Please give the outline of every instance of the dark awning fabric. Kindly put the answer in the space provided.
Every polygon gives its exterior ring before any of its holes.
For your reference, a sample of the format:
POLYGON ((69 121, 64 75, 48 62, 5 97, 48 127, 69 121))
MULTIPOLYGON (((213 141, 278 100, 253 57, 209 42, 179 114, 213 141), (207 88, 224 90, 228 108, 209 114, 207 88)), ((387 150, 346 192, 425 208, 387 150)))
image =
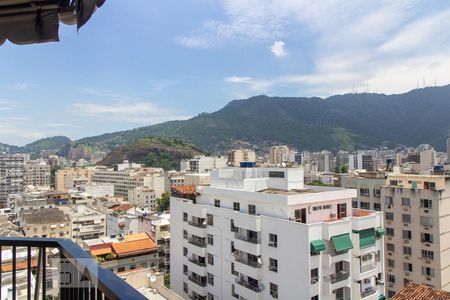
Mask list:
POLYGON ((19 45, 57 41, 59 41, 58 29, 60 21, 69 25, 77 25, 77 29, 81 28, 90 19, 96 8, 102 6, 106 0, 0 0, 0 46, 7 40, 19 45))
POLYGON ((360 247, 361 249, 364 248, 374 245, 376 241, 374 228, 370 228, 372 229, 368 229, 359 231, 359 235, 360 247))

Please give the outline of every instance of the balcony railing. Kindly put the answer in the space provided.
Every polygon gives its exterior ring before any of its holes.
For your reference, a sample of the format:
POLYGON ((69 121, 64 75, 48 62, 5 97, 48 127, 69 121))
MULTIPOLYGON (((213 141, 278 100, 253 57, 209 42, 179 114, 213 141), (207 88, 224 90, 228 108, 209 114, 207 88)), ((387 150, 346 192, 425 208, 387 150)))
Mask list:
POLYGON ((236 239, 248 242, 254 244, 259 244, 260 242, 260 240, 258 238, 250 237, 236 233, 235 236, 236 239))
POLYGON ((200 240, 189 238, 188 240, 188 244, 189 243, 196 246, 203 248, 206 248, 206 242, 204 240, 200 240))
POLYGON ((332 274, 324 277, 325 282, 331 283, 332 284, 348 279, 350 275, 350 273, 346 271, 340 271, 342 272, 332 274))
POLYGON ((195 227, 202 228, 203 228, 203 229, 207 227, 207 225, 202 223, 195 222, 189 221, 188 224, 195 227))
POLYGON ((361 298, 363 298, 367 297, 376 293, 378 291, 375 288, 371 287, 367 289, 363 292, 361 292, 361 298))
POLYGON ((254 268, 261 268, 261 263, 260 263, 257 261, 248 260, 243 258, 237 257, 236 259, 236 263, 237 262, 250 266, 254 268))
POLYGON ((187 259, 190 261, 188 262, 191 262, 201 267, 206 267, 206 262, 202 262, 197 259, 190 257, 192 258, 187 259))
POLYGON ((236 278, 236 283, 240 285, 257 293, 261 292, 261 288, 257 284, 253 284, 247 281, 242 278, 236 278))
MULTIPOLYGON (((59 299, 146 299, 144 296, 108 269, 105 269, 85 251, 72 241, 67 239, 41 238, 22 238, 0 237, 0 250, 11 249, 11 275, 12 279, 11 283, 12 295, 13 300, 18 297, 18 290, 17 276, 18 258, 26 260, 27 285, 26 286, 28 298, 30 300, 33 293, 35 299, 41 298, 46 300, 47 292, 47 267, 50 263, 59 265, 59 287, 59 299), (37 266, 32 264, 32 252, 33 254, 38 250, 37 266), (21 249, 26 250, 26 257, 22 256, 18 257, 17 252, 21 249), (58 249, 59 251, 50 252, 53 257, 47 257, 47 250, 58 249), (34 291, 31 290, 34 285, 31 284, 32 280, 35 282, 34 291)), ((2 276, 5 276, 6 272, 0 273, 0 283, 2 276)), ((0 255, 0 265, 5 264, 0 255)))
POLYGON ((202 287, 205 287, 206 285, 206 277, 203 277, 205 279, 202 281, 201 277, 193 276, 194 275, 189 275, 188 278, 189 280, 198 285, 202 287))

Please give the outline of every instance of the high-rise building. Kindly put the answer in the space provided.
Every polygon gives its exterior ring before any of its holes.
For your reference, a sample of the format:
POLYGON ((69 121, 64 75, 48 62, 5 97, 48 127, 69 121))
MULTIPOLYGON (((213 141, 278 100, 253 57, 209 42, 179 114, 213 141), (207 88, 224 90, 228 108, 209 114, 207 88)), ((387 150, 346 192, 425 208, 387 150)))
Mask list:
POLYGON ((409 281, 421 284, 425 284, 450 291, 450 260, 448 259, 450 251, 450 199, 450 177, 434 175, 411 175, 401 174, 387 176, 386 183, 381 190, 382 207, 385 214, 385 224, 386 236, 385 255, 386 285, 387 294, 390 298, 397 292, 409 281))
POLYGON ((181 160, 180 165, 180 171, 182 172, 203 173, 208 172, 214 169, 218 169, 226 167, 228 159, 225 157, 219 157, 199 156, 193 157, 195 158, 185 160, 181 160))
POLYGON ((50 186, 50 177, 51 169, 50 165, 43 161, 27 161, 24 166, 24 185, 43 186, 50 186))
POLYGON ((436 151, 432 148, 427 148, 429 149, 424 149, 419 152, 420 158, 420 171, 422 174, 429 173, 432 171, 436 163, 436 151))
POLYGON ((321 151, 318 156, 318 168, 319 172, 328 172, 333 171, 333 156, 331 152, 329 151, 323 150, 325 151, 321 151))
POLYGON ((92 183, 92 169, 86 168, 72 168, 66 169, 58 170, 55 175, 55 190, 59 192, 67 192, 69 188, 74 188, 75 182, 83 180, 87 184, 92 183))
POLYGON ((286 145, 280 145, 278 146, 274 146, 270 148, 269 157, 269 164, 278 166, 289 161, 289 157, 290 151, 289 147, 286 145))
POLYGON ((384 294, 383 279, 383 243, 382 212, 351 209, 351 199, 356 196, 356 191, 340 188, 305 186, 303 182, 303 170, 299 168, 231 168, 211 172, 211 186, 199 187, 189 193, 173 193, 171 200, 171 289, 186 299, 274 299, 378 299, 384 294))
POLYGON ((255 162, 256 160, 256 152, 250 149, 237 149, 232 151, 231 151, 228 157, 228 164, 232 166, 240 166, 241 161, 242 162, 255 162))
POLYGON ((349 155, 349 171, 358 170, 374 171, 374 166, 373 159, 372 155, 361 153, 356 153, 358 154, 353 154, 349 155))
POLYGON ((24 188, 23 180, 24 172, 25 155, 20 155, 0 154, 0 206, 5 208, 9 193, 10 194, 16 194, 22 192, 24 188))

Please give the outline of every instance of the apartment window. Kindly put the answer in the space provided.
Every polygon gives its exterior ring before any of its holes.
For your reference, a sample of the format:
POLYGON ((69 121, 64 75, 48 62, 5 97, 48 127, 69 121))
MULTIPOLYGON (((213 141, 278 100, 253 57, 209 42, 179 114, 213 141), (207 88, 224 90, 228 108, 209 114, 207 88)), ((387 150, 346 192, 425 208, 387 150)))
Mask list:
POLYGON ((231 271, 232 275, 238 275, 238 272, 235 271, 235 266, 233 262, 231 264, 231 271))
POLYGON ((277 248, 277 235, 275 234, 269 233, 269 247, 272 247, 277 248))
POLYGON ((314 284, 318 282, 319 276, 319 269, 317 268, 315 268, 310 270, 311 280, 311 284, 314 284))
POLYGON ((119 267, 118 270, 118 272, 124 272, 125 271, 125 267, 119 267))
POLYGON ((386 220, 390 220, 393 221, 394 219, 394 213, 390 212, 386 212, 385 214, 386 220))
POLYGON ((412 272, 412 269, 413 267, 411 263, 406 263, 406 261, 403 265, 403 268, 405 272, 412 272))
POLYGON ((431 226, 433 225, 432 218, 432 217, 425 216, 421 216, 420 219, 420 221, 421 225, 426 226, 431 226))
POLYGON ((403 246, 403 254, 406 255, 411 256, 412 254, 412 248, 410 247, 403 246))
POLYGON ((352 208, 358 208, 358 202, 356 201, 352 201, 352 208))
POLYGON ((386 235, 389 236, 394 236, 394 228, 392 228, 386 227, 386 235))
POLYGON ((185 230, 183 230, 183 238, 186 239, 188 238, 188 232, 185 230))
POLYGON ((403 234, 402 235, 404 240, 411 240, 412 234, 410 230, 403 230, 403 234))
POLYGON ((380 189, 373 189, 373 193, 374 197, 378 197, 378 199, 381 195, 381 193, 380 189))
POLYGON ((269 177, 274 178, 283 178, 285 177, 285 173, 284 172, 276 171, 269 171, 269 177))
POLYGON ((233 210, 238 211, 240 211, 240 203, 238 202, 233 202, 233 210))
POLYGON ((231 291, 232 297, 233 297, 237 299, 239 299, 239 295, 237 293, 236 295, 235 288, 234 284, 233 283, 231 287, 231 291))
POLYGON ((207 273, 207 281, 209 285, 214 286, 214 275, 210 273, 207 273))
POLYGON ((387 292, 388 298, 390 298, 395 297, 393 296, 397 293, 395 291, 389 290, 387 292))
POLYGON ((402 206, 406 206, 410 207, 410 198, 402 198, 402 206))
POLYGON ((188 273, 188 269, 187 265, 183 265, 183 274, 187 275, 188 273))
POLYGON ((233 254, 235 252, 234 241, 231 241, 230 245, 231 247, 231 253, 233 254))
POLYGON ((363 196, 370 196, 370 189, 366 188, 360 188, 360 195, 363 196))
POLYGON ((278 285, 273 283, 270 283, 270 294, 273 298, 277 299, 278 297, 278 285))
POLYGON ((370 203, 368 202, 360 202, 360 208, 363 209, 369 210, 370 208, 370 203))
POLYGON ((185 282, 183 282, 183 289, 184 293, 188 293, 188 284, 185 282))
POLYGON ((396 180, 390 180, 390 185, 393 186, 397 186, 398 185, 398 181, 396 180))
POLYGON ((420 251, 422 252, 422 258, 433 260, 434 258, 434 253, 433 251, 425 250, 420 251))
POLYGON ((209 234, 208 233, 207 240, 208 244, 210 245, 214 245, 214 239, 213 235, 209 234))
POLYGON ((430 277, 434 277, 434 269, 429 267, 422 267, 422 275, 430 277))
POLYGON ((278 268, 278 263, 277 259, 271 258, 269 258, 269 270, 275 272, 277 272, 278 268))
POLYGON ((186 222, 188 221, 188 214, 185 212, 183 212, 183 221, 186 222))
POLYGON ((248 205, 248 213, 251 215, 256 215, 256 206, 254 205, 248 205))
POLYGON ((427 243, 433 243, 433 235, 428 233, 421 233, 421 241, 427 243))
POLYGON ((389 259, 388 260, 388 267, 391 268, 395 268, 395 260, 389 259))
POLYGON ((311 300, 319 300, 319 296, 317 295, 312 297, 311 296, 311 300))
POLYGON ((188 253, 188 249, 185 247, 183 247, 183 256, 187 256, 188 253))
POLYGON ((432 208, 432 200, 426 199, 420 199, 420 207, 427 208, 429 209, 432 208))
POLYGON ((395 252, 395 245, 390 243, 388 243, 386 244, 387 248, 387 251, 391 252, 395 252))
POLYGON ((207 214, 207 225, 209 226, 213 226, 213 215, 211 214, 207 214))
POLYGON ((214 265, 214 256, 212 254, 208 253, 207 260, 208 264, 210 265, 214 265))
POLYGON ((411 222, 411 215, 407 214, 402 214, 402 222, 405 223, 406 223, 410 224, 411 222))
POLYGON ((377 211, 381 211, 381 204, 379 203, 374 203, 374 210, 377 211))
POLYGON ((393 198, 389 196, 386 196, 385 199, 385 204, 388 205, 392 205, 393 203, 393 198))
POLYGON ((208 294, 208 298, 206 299, 210 300, 214 300, 214 295, 213 295, 209 293, 208 294))
POLYGON ((216 207, 220 207, 220 200, 216 199, 214 201, 214 206, 216 207))
POLYGON ((395 284, 395 276, 390 274, 388 274, 388 282, 391 283, 395 284))

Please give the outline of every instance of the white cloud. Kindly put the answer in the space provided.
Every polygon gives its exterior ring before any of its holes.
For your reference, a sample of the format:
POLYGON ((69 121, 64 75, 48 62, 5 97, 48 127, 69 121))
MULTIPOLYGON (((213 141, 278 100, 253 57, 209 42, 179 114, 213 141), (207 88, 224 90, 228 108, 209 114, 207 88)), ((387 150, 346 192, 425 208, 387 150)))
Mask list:
POLYGON ((284 87, 294 88, 302 93, 311 95, 310 91, 321 91, 320 95, 329 95, 335 93, 351 92, 353 84, 360 92, 369 82, 369 91, 392 93, 402 92, 415 88, 417 81, 426 76, 430 84, 435 79, 442 84, 448 81, 448 77, 443 70, 450 64, 450 31, 446 30, 450 27, 450 6, 442 7, 435 6, 433 11, 422 12, 418 1, 412 0, 390 1, 319 1, 305 0, 253 1, 225 0, 224 10, 228 19, 219 22, 222 28, 227 28, 228 35, 223 35, 214 27, 193 33, 191 37, 204 39, 203 44, 208 46, 242 40, 255 43, 265 42, 269 39, 287 42, 297 37, 299 32, 305 33, 311 52, 309 56, 301 58, 312 62, 312 66, 298 73, 294 72, 270 77, 260 77, 254 74, 236 74, 232 77, 225 78, 226 81, 239 87, 239 92, 247 92, 241 87, 247 87, 247 91, 268 93, 280 91, 284 87))
POLYGON ((23 91, 32 87, 37 86, 34 84, 30 83, 18 82, 20 83, 15 83, 12 87, 14 90, 19 91, 23 91))
POLYGON ((270 48, 271 52, 277 57, 282 58, 280 57, 284 57, 288 54, 287 53, 285 49, 285 42, 281 41, 275 41, 270 48))
POLYGON ((190 117, 179 113, 169 108, 162 107, 153 103, 147 101, 137 100, 123 101, 117 100, 119 101, 112 101, 109 103, 102 103, 83 101, 72 104, 72 108, 76 110, 79 113, 92 117, 99 117, 101 118, 134 123, 154 124, 170 120, 179 119, 186 119, 190 117))

